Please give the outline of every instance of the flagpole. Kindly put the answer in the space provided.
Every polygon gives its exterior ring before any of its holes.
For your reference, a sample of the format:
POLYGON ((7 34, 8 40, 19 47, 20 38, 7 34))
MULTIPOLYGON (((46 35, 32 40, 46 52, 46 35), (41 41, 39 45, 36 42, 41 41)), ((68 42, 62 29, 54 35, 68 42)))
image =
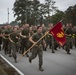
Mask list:
POLYGON ((16 60, 20 60, 29 50, 30 52, 30 48, 31 49, 40 41, 49 33, 49 31, 45 33, 39 40, 28 49, 16 60))

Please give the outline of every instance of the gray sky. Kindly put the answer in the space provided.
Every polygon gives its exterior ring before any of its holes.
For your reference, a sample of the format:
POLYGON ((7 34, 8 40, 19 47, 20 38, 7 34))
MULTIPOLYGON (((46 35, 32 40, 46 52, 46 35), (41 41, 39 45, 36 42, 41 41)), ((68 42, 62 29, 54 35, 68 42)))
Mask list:
MULTIPOLYGON (((15 1, 16 0, 0 0, 0 24, 6 23, 8 20, 8 15, 7 8, 9 8, 9 14, 10 12, 9 17, 9 22, 13 21, 15 18, 13 16, 13 10, 12 12, 13 5, 15 1)), ((56 1, 55 6, 57 6, 59 10, 64 11, 70 6, 71 6, 76 4, 76 0, 53 0, 56 1)), ((41 0, 39 1, 43 3, 44 1, 45 0, 41 0)))

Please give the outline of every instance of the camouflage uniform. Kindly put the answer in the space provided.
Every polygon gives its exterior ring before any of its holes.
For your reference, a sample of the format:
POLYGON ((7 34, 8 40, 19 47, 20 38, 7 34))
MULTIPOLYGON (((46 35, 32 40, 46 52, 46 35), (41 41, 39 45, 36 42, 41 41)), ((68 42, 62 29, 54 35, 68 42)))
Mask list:
POLYGON ((10 43, 9 38, 9 34, 12 32, 8 29, 5 29, 4 31, 3 42, 4 52, 5 54, 9 53, 9 48, 10 50, 9 46, 10 47, 9 41, 10 43))
MULTIPOLYGON (((42 28, 42 30, 43 36, 46 32, 47 28, 42 28)), ((46 50, 47 46, 46 49, 42 43, 43 49, 45 52, 46 50)), ((45 36, 44 39, 46 39, 45 36)))
POLYGON ((73 42, 76 49, 76 30, 73 31, 73 36, 74 42, 73 42))
POLYGON ((76 32, 75 34, 75 49, 76 47, 76 32))
MULTIPOLYGON (((40 71, 43 63, 43 50, 42 43, 42 39, 39 43, 38 41, 38 44, 34 46, 32 50, 32 54, 29 58, 29 62, 31 62, 38 54, 39 60, 39 67, 40 71)), ((33 41, 37 42, 43 35, 43 34, 34 33, 32 37, 33 39, 33 41)))
MULTIPOLYGON (((8 43, 8 47, 9 57, 13 56, 11 54, 11 44, 10 39, 8 43)), ((12 32, 14 31, 12 29, 8 29, 10 35, 12 32)))
MULTIPOLYGON (((30 33, 29 37, 31 37, 34 33, 33 29, 32 31, 29 31, 29 35, 30 33)), ((30 48, 32 45, 32 44, 29 40, 28 43, 30 48)), ((30 51, 31 53, 31 50, 30 51)))
POLYGON ((2 29, 0 29, 0 50, 1 52, 1 48, 2 40, 2 35, 1 37, 2 33, 2 29))
POLYGON ((53 37, 49 34, 47 34, 45 38, 46 44, 48 48, 48 44, 49 46, 50 49, 52 44, 51 41, 51 37, 53 37))
POLYGON ((58 45, 59 46, 58 42, 54 39, 54 50, 57 50, 58 45))
MULTIPOLYGON (((29 48, 29 32, 28 27, 27 29, 23 29, 21 33, 23 36, 27 36, 25 37, 27 38, 21 37, 21 46, 22 54, 25 53, 23 52, 29 48)), ((28 54, 26 53, 27 58, 28 56, 28 54)))
POLYGON ((17 54, 16 54, 20 46, 19 43, 19 39, 20 41, 19 37, 20 37, 18 33, 19 32, 12 32, 12 34, 10 34, 10 37, 13 42, 11 42, 12 46, 11 47, 13 51, 12 54, 15 60, 16 63, 17 61, 17 54))
POLYGON ((66 37, 67 41, 65 45, 65 47, 64 47, 67 52, 67 54, 70 54, 70 48, 72 47, 71 43, 72 39, 71 41, 72 35, 73 33, 71 28, 69 28, 65 30, 67 32, 65 32, 67 36, 66 37))

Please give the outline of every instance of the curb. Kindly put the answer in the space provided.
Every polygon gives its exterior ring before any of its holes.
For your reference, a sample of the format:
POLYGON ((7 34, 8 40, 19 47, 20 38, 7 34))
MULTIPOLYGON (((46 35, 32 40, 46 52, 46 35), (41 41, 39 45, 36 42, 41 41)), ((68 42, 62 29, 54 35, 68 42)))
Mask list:
POLYGON ((12 67, 21 75, 25 75, 23 73, 12 64, 3 56, 0 54, 0 57, 4 60, 12 67))

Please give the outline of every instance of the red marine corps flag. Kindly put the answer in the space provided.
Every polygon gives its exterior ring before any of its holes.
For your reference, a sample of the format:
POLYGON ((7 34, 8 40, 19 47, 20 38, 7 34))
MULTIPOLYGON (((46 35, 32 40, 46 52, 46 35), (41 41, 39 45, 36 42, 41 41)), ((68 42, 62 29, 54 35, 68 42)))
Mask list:
POLYGON ((62 47, 66 42, 66 37, 64 33, 64 30, 63 30, 61 22, 58 23, 48 32, 51 33, 53 36, 62 47))

